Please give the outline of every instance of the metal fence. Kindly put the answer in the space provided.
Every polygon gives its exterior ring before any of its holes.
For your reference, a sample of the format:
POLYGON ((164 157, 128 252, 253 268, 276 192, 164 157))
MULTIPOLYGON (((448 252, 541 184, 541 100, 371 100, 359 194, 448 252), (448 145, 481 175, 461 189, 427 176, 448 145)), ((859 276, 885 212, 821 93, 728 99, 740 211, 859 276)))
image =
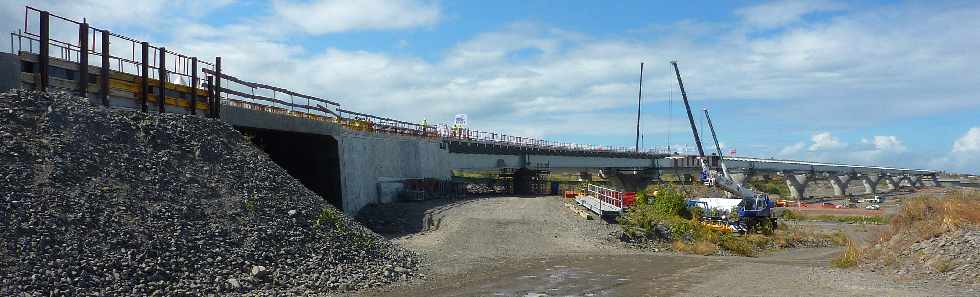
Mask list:
MULTIPOLYGON (((39 69, 38 81, 35 83, 38 89, 46 90, 52 76, 50 64, 52 57, 85 66, 96 66, 101 67, 97 83, 99 91, 98 96, 104 105, 108 105, 110 70, 139 77, 140 91, 138 95, 143 111, 147 111, 147 104, 150 98, 150 79, 156 80, 156 101, 161 112, 166 111, 165 102, 168 89, 173 89, 178 85, 190 88, 190 112, 195 113, 197 97, 197 88, 202 85, 197 74, 207 67, 214 67, 212 63, 152 45, 147 42, 113 33, 108 30, 90 26, 84 19, 81 23, 49 12, 26 6, 24 13, 24 27, 16 32, 11 32, 11 52, 37 54, 39 69), (68 32, 77 29, 77 38, 68 42, 73 36, 65 36, 64 32, 68 32), (51 26, 69 29, 52 33, 51 26), (96 55, 99 61, 88 58, 96 55), (58 53, 52 55, 52 48, 58 53)), ((74 90, 84 96, 90 82, 89 73, 84 67, 77 70, 77 77, 62 77, 76 80, 78 85, 74 90)), ((66 73, 61 76, 70 76, 66 73)))

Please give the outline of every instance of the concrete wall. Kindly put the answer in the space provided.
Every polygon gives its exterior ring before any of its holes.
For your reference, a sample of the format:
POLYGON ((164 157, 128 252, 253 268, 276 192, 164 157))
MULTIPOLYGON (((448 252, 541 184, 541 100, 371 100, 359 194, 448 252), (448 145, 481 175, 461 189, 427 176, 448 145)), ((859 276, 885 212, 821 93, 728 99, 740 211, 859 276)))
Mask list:
POLYGON ((448 151, 440 147, 441 141, 365 133, 348 132, 340 138, 342 192, 344 197, 344 212, 355 213, 367 204, 374 203, 389 203, 397 198, 393 195, 380 195, 379 182, 395 179, 414 178, 431 178, 446 180, 451 178, 448 151))

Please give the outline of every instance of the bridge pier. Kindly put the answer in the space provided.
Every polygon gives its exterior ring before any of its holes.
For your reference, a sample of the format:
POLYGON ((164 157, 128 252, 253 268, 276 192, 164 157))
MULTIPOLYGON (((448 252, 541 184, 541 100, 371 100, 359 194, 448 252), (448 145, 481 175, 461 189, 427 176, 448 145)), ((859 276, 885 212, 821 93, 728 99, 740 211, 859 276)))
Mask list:
POLYGON ((862 175, 862 181, 865 188, 867 194, 877 194, 877 187, 882 177, 881 175, 862 175))
POLYGON ((785 179, 790 191, 791 197, 795 199, 803 199, 805 194, 806 187, 810 180, 810 174, 806 173, 802 174, 795 174, 789 173, 785 175, 785 179))
POLYGON ((914 188, 920 188, 924 187, 921 177, 922 176, 915 175, 914 176, 910 176, 908 177, 910 185, 914 188))
POLYGON ((848 182, 853 178, 853 174, 846 174, 842 175, 832 175, 828 178, 833 189, 835 196, 845 196, 849 185, 848 182))
POLYGON ((895 176, 889 176, 884 176, 885 182, 886 180, 886 185, 889 191, 893 191, 897 190, 900 186, 901 180, 903 180, 899 177, 895 176))

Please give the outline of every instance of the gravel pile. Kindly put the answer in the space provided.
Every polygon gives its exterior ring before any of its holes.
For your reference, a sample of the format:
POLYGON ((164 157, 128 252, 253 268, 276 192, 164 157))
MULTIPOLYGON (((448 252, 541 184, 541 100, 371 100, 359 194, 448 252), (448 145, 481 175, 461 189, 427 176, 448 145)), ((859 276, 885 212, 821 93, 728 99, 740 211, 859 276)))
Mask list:
POLYGON ((980 228, 967 228, 915 243, 908 247, 897 252, 894 257, 885 257, 870 265, 871 269, 891 272, 904 278, 943 280, 953 284, 967 284, 980 285, 980 242, 980 228))
POLYGON ((417 275, 419 257, 393 244, 350 219, 296 181, 228 124, 214 120, 171 114, 150 114, 92 106, 84 99, 61 93, 53 94, 16 90, 0 94, 0 289, 0 296, 55 296, 59 295, 120 296, 197 296, 214 293, 235 295, 248 292, 266 295, 302 295, 349 290, 381 285, 417 275))

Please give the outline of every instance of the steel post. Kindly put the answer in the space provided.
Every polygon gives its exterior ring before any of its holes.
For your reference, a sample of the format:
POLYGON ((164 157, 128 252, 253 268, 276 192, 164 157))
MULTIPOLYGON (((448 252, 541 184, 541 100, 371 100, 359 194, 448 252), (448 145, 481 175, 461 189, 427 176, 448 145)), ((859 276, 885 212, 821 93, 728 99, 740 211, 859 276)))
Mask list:
POLYGON ((89 80, 88 77, 88 58, 89 54, 88 43, 88 36, 89 28, 88 24, 83 22, 84 23, 79 24, 79 64, 78 91, 80 96, 87 97, 87 88, 89 80))
POLYGON ((197 92, 198 81, 197 70, 197 58, 192 56, 191 61, 191 84, 190 107, 190 114, 195 116, 196 112, 197 92))
POLYGON ((221 92, 221 57, 216 57, 215 72, 216 74, 214 80, 215 80, 214 93, 214 118, 220 118, 221 92))
POLYGON ((163 113, 165 112, 166 85, 167 80, 166 59, 166 48, 162 47, 158 48, 159 54, 158 75, 158 81, 159 83, 157 100, 158 104, 158 112, 163 113))
POLYGON ((40 11, 40 32, 39 65, 40 69, 39 70, 40 75, 39 80, 35 85, 42 91, 46 91, 49 80, 49 36, 49 12, 45 11, 40 11))
POLYGON ((100 79, 99 83, 100 87, 100 96, 103 106, 109 106, 108 96, 109 94, 110 64, 109 43, 109 38, 110 34, 108 30, 103 30, 102 33, 102 66, 100 70, 100 79))
POLYGON ((141 104, 141 109, 144 113, 148 111, 147 100, 148 102, 149 84, 148 86, 149 74, 148 68, 149 50, 149 46, 147 42, 142 42, 141 45, 142 54, 141 65, 141 92, 140 96, 141 104))

